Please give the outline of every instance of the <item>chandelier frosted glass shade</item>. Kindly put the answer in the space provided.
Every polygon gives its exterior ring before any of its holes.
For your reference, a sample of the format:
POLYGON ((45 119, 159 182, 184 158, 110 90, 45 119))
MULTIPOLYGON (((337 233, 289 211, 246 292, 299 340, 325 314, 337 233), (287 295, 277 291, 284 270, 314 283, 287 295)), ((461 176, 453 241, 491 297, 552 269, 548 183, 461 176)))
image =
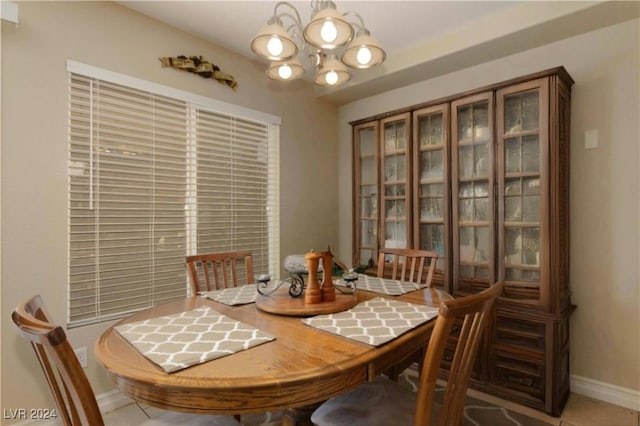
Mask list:
POLYGON ((298 51, 298 46, 292 39, 286 30, 279 23, 267 23, 253 39, 250 46, 253 52, 259 56, 272 61, 276 61, 288 59, 297 55, 298 51))
POLYGON ((305 72, 303 65, 296 59, 294 58, 289 60, 284 61, 272 62, 266 71, 268 77, 274 80, 288 81, 300 78, 305 72))
POLYGON ((338 86, 350 80, 352 75, 347 70, 344 64, 335 58, 335 56, 330 56, 324 63, 315 78, 315 83, 319 85, 331 87, 338 86))
POLYGON ((360 69, 366 69, 381 63, 385 60, 386 54, 376 41, 369 35, 368 31, 363 31, 350 43, 342 53, 341 60, 349 67, 360 69))
POLYGON ((347 43, 351 40, 354 34, 352 26, 345 20, 343 15, 336 10, 334 5, 329 4, 323 9, 314 14, 311 21, 304 29, 304 37, 307 43, 317 48, 324 49, 334 49, 347 43))

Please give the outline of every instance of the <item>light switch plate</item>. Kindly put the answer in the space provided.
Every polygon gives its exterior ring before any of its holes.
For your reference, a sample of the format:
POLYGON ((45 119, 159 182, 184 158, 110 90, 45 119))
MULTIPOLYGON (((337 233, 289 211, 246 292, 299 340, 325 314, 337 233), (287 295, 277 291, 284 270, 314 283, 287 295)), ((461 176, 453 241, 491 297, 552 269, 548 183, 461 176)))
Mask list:
POLYGON ((598 148, 599 145, 598 130, 588 130, 586 131, 585 132, 585 149, 593 149, 598 148))

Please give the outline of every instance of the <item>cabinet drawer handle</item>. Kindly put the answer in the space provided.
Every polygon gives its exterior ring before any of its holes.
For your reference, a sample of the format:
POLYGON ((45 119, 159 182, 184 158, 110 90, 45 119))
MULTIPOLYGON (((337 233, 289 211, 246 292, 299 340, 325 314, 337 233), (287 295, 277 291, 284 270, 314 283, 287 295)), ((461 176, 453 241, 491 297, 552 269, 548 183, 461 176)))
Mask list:
POLYGON ((512 376, 508 376, 508 381, 512 383, 517 384, 528 386, 532 386, 534 384, 534 380, 531 378, 518 377, 512 376))

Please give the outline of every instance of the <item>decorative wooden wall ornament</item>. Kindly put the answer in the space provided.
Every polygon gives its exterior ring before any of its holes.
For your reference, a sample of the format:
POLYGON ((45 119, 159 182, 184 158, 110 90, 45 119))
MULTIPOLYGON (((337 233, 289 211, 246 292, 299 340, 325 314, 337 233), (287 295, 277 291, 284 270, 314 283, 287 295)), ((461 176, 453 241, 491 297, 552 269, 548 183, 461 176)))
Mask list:
POLYGON ((159 58, 163 68, 166 67, 170 67, 193 73, 205 78, 211 78, 217 80, 219 83, 224 84, 230 87, 235 91, 238 85, 233 76, 229 74, 222 72, 219 67, 203 59, 203 56, 179 56, 177 57, 163 57, 159 58))

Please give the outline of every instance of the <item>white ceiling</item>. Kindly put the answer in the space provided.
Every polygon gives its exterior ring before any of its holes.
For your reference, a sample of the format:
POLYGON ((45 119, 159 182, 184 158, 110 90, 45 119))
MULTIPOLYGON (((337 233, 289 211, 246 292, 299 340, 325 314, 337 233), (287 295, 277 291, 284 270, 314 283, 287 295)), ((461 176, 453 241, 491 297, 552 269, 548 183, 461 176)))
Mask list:
MULTIPOLYGON (((387 59, 384 64, 368 71, 356 71, 353 79, 347 85, 332 89, 318 89, 317 94, 337 103, 342 103, 473 65, 638 16, 640 2, 528 1, 335 1, 339 12, 356 11, 363 17, 366 26, 387 52, 387 59)), ((116 1, 127 7, 222 46, 254 60, 259 60, 249 49, 251 39, 273 14, 276 1, 116 1)), ((310 1, 290 1, 297 9, 304 24, 310 19, 310 1)), ((283 6, 278 12, 291 10, 283 6)))

